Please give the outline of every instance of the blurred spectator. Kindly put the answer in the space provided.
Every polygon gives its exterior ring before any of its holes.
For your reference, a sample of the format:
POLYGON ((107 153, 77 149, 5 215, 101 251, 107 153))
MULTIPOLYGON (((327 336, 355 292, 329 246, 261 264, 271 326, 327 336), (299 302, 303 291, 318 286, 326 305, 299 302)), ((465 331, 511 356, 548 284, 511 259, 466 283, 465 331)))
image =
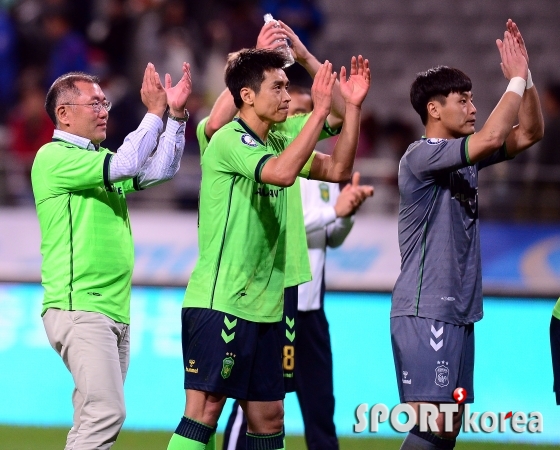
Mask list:
POLYGON ((227 7, 222 16, 225 23, 228 27, 230 32, 230 47, 228 53, 255 46, 255 41, 264 23, 264 19, 262 13, 253 0, 232 0, 227 3, 227 7))
POLYGON ((4 122, 8 111, 13 107, 13 103, 15 99, 14 92, 14 86, 18 68, 17 63, 16 44, 16 32, 10 16, 6 10, 0 8, 0 122, 4 122))
POLYGON ((100 5, 99 16, 88 27, 88 36, 91 42, 106 54, 108 62, 112 72, 122 75, 126 75, 130 65, 130 54, 132 29, 133 25, 131 17, 128 14, 126 6, 128 0, 107 0, 100 5))
POLYGON ((9 116, 7 124, 9 143, 8 150, 9 162, 7 174, 8 180, 8 188, 10 192, 11 202, 15 204, 33 204, 33 198, 30 180, 31 167, 37 150, 43 145, 51 141, 54 127, 44 108, 45 90, 38 85, 23 86, 21 90, 21 98, 9 116))
MULTIPOLYGON (((545 119, 545 134, 540 144, 539 161, 540 165, 551 165, 560 166, 560 82, 553 82, 546 85, 543 94, 543 107, 545 119)), ((560 184, 560 177, 556 181, 560 184)))
POLYGON ((89 72, 88 59, 88 47, 84 37, 79 33, 73 30, 71 24, 69 17, 69 9, 64 5, 50 7, 45 10, 42 20, 45 35, 51 46, 48 60, 46 86, 49 87, 55 79, 67 72, 74 71, 78 71, 89 72))
POLYGON ((162 5, 161 14, 161 22, 157 37, 160 42, 160 51, 164 54, 161 69, 161 75, 168 73, 172 76, 172 80, 178 80, 182 75, 181 68, 184 61, 189 62, 193 84, 193 89, 198 90, 197 84, 202 84, 202 75, 199 69, 200 66, 198 56, 199 52, 197 46, 197 37, 201 35, 201 31, 196 23, 189 19, 188 2, 181 0, 168 0, 162 5))
POLYGON ((321 11, 314 0, 261 0, 261 7, 265 13, 271 13, 273 17, 286 23, 291 27, 306 47, 312 48, 311 41, 314 35, 322 28, 323 22, 323 15, 321 11))
POLYGON ((360 133, 358 146, 356 154, 356 158, 361 158, 372 157, 376 152, 379 136, 381 129, 379 122, 373 111, 364 111, 361 118, 360 133))

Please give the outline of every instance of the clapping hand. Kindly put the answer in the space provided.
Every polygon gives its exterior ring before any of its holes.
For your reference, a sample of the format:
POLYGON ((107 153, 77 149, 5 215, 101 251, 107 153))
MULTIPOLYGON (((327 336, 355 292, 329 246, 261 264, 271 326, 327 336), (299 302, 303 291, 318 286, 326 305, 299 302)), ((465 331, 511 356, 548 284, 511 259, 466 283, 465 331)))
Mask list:
POLYGON ((342 65, 340 73, 340 91, 342 96, 347 103, 355 106, 360 107, 366 96, 369 90, 371 82, 371 73, 369 67, 369 61, 363 58, 360 54, 357 59, 354 55, 351 61, 350 76, 346 79, 346 68, 342 65))
POLYGON ((140 92, 142 101, 147 108, 149 113, 152 113, 162 117, 167 107, 167 99, 166 92, 160 81, 159 75, 155 70, 153 63, 148 63, 145 71, 141 89, 140 92))
POLYGON ((183 118, 187 100, 192 91, 192 83, 190 69, 190 65, 183 61, 183 74, 178 83, 174 86, 172 86, 172 82, 170 74, 165 74, 165 91, 167 95, 167 102, 171 115, 183 118))

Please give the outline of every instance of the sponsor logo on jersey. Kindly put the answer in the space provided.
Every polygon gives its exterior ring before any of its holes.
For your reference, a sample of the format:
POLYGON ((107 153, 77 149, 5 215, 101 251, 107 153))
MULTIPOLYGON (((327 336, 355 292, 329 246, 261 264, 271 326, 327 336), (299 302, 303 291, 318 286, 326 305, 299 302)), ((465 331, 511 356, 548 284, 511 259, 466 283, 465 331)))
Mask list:
POLYGON ((447 139, 437 138, 429 138, 425 141, 430 145, 438 145, 442 142, 445 142, 446 140, 447 139))
POLYGON ((284 190, 284 188, 272 189, 267 188, 263 187, 259 187, 255 193, 254 194, 259 196, 266 197, 278 197, 280 192, 284 190))
POLYGON ((258 146, 257 142, 248 134, 246 133, 241 136, 241 142, 251 147, 256 147, 258 146))
POLYGON ((448 362, 444 361, 438 361, 438 365, 435 370, 436 375, 435 380, 435 384, 441 387, 446 387, 449 383, 449 373, 448 362))

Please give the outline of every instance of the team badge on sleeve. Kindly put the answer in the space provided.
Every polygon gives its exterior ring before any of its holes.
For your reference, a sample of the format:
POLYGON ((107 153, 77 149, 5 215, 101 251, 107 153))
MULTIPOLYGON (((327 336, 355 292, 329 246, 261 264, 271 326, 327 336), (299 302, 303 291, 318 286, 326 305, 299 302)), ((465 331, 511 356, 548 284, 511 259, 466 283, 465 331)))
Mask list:
POLYGON ((442 142, 446 141, 446 139, 438 138, 429 138, 425 141, 429 144, 432 145, 437 145, 441 143, 442 142))
POLYGON ((253 147, 257 147, 258 144, 256 142, 249 134, 246 133, 241 136, 241 141, 246 145, 253 147))

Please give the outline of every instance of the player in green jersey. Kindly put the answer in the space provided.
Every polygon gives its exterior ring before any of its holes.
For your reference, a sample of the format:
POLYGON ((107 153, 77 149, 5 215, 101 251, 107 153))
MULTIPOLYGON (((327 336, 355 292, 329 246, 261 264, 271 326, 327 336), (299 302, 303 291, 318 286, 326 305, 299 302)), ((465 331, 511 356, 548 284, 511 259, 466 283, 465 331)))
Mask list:
POLYGON ((283 69, 286 60, 278 53, 268 50, 244 50, 229 61, 226 71, 226 83, 240 112, 239 119, 228 124, 214 134, 202 158, 202 182, 200 198, 199 258, 186 292, 183 314, 183 345, 187 402, 185 414, 170 442, 169 449, 205 448, 215 427, 226 397, 238 398, 248 418, 248 448, 283 449, 283 414, 282 401, 284 394, 281 359, 282 342, 279 335, 281 327, 285 258, 286 188, 294 183, 298 175, 336 181, 350 178, 357 143, 361 105, 369 88, 370 76, 367 60, 353 57, 350 77, 346 80, 346 69, 341 69, 341 92, 346 104, 343 129, 332 155, 311 155, 331 108, 332 90, 336 77, 329 62, 324 63, 316 74, 312 90, 315 108, 295 139, 272 129, 274 124, 286 120, 289 100, 287 79, 283 69))
POLYGON ((116 154, 99 146, 105 138, 111 104, 105 96, 97 78, 81 72, 68 73, 56 79, 47 94, 45 107, 55 126, 53 141, 38 150, 32 169, 32 184, 41 232, 42 282, 45 291, 42 311, 43 321, 50 344, 61 357, 72 375, 75 385, 72 397, 74 409, 73 425, 67 437, 66 449, 80 450, 109 449, 114 444, 125 418, 123 383, 128 369, 131 279, 133 266, 133 245, 125 194, 157 184, 169 179, 176 173, 183 150, 186 115, 185 105, 191 91, 190 67, 183 63, 183 77, 174 87, 168 74, 163 87, 152 63, 146 67, 141 92, 142 100, 148 111, 137 130, 130 133, 116 154), (162 118, 169 107, 169 119, 164 133, 162 118))

